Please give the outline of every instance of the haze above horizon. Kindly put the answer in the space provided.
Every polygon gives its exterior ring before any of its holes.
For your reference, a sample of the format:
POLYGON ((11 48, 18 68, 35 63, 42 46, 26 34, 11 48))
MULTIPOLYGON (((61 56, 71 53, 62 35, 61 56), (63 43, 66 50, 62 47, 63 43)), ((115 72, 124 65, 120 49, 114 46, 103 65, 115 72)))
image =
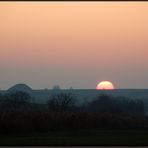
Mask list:
POLYGON ((148 88, 148 57, 147 59, 148 51, 148 2, 20 2, 0 2, 0 83, 0 88, 3 90, 7 89, 17 83, 25 83, 35 89, 46 88, 52 89, 53 85, 59 85, 62 89, 72 87, 75 89, 95 89, 97 84, 101 81, 108 80, 114 84, 116 89, 126 88, 128 89, 133 88, 137 89, 142 88, 148 88))

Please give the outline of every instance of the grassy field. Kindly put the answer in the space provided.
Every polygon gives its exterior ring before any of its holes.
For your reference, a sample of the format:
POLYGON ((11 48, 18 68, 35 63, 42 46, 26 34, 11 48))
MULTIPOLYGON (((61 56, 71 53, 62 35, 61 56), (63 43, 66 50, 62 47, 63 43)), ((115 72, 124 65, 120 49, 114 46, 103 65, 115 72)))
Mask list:
POLYGON ((86 145, 90 146, 91 145, 124 145, 148 145, 148 131, 142 130, 81 130, 77 131, 65 131, 55 132, 35 134, 23 135, 11 135, 0 136, 0 145, 26 145, 56 145, 54 146, 62 145, 60 146, 69 145, 67 146, 74 145, 72 146, 80 145, 78 146, 82 145, 86 146, 86 145))

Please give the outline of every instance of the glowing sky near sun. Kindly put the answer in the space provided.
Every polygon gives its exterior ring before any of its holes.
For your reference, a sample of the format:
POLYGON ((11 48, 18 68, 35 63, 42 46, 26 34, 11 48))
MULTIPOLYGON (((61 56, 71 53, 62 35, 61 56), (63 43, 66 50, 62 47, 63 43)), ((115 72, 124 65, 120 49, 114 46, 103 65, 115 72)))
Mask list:
POLYGON ((114 90, 115 88, 112 82, 108 81, 102 81, 98 83, 96 89, 99 90, 114 90))
POLYGON ((34 88, 52 88, 53 85, 59 85, 63 88, 67 88, 71 86, 74 88, 95 88, 97 83, 102 80, 109 79, 115 84, 116 88, 148 88, 148 23, 148 2, 20 2, 0 2, 0 89, 7 89, 11 85, 21 82, 26 83, 34 88))

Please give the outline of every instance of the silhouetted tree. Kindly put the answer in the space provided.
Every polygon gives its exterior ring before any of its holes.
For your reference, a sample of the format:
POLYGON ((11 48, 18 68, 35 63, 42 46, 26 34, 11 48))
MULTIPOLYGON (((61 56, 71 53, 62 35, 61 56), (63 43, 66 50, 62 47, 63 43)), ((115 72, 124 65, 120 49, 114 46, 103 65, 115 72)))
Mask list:
POLYGON ((60 90, 61 89, 59 85, 54 85, 53 88, 53 90, 60 90))
POLYGON ((17 92, 9 93, 4 95, 3 103, 3 107, 6 109, 11 109, 16 110, 21 108, 27 105, 31 99, 31 97, 27 92, 19 91, 15 91, 17 92))
POLYGON ((97 96, 96 100, 91 101, 89 104, 89 109, 90 111, 105 112, 115 112, 119 111, 119 109, 117 105, 117 103, 114 98, 114 97, 104 94, 100 94, 102 95, 97 96))
POLYGON ((71 93, 60 93, 58 94, 53 94, 51 95, 49 100, 48 101, 48 106, 50 110, 57 111, 66 111, 72 109, 72 107, 73 107, 75 103, 75 99, 71 93))
POLYGON ((96 99, 96 100, 91 101, 88 105, 88 109, 89 111, 102 112, 116 113, 120 113, 123 112, 128 114, 131 115, 135 116, 139 115, 141 115, 139 116, 144 115, 144 104, 142 100, 133 100, 128 98, 122 97, 115 97, 104 94, 99 95, 96 99))
POLYGON ((0 92, 0 109, 1 111, 3 100, 3 96, 0 92))

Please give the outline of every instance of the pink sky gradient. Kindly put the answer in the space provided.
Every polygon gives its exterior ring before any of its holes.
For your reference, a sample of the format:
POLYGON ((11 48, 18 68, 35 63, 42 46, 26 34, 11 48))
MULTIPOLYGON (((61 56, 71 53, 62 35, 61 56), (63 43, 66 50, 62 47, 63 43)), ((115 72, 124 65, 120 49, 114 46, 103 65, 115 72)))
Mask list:
POLYGON ((37 89, 42 88, 51 88, 57 84, 64 88, 68 88, 71 86, 74 88, 90 88, 95 89, 98 82, 104 80, 109 80, 118 88, 148 88, 148 7, 148 2, 20 2, 0 2, 0 67, 1 71, 0 78, 0 89, 6 89, 17 83, 26 83, 32 87, 37 89))

